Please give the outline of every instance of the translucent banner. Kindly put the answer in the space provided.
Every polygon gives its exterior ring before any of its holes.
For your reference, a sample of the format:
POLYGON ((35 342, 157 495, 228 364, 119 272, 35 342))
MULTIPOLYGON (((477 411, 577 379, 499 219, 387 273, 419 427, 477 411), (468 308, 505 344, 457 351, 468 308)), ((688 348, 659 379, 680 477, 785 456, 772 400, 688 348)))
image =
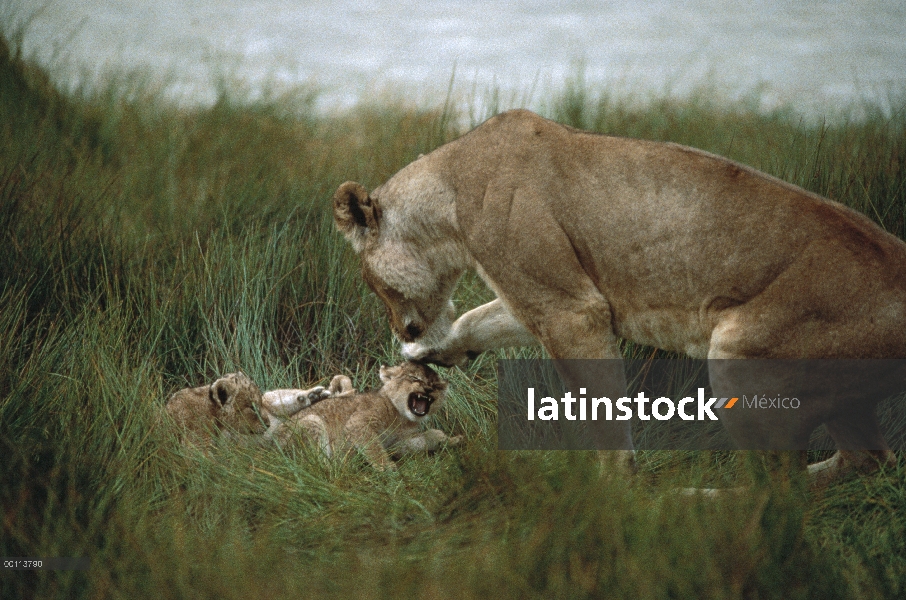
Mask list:
POLYGON ((727 449, 790 450, 821 449, 867 450, 902 449, 906 440, 906 360, 710 360, 678 359, 622 360, 563 360, 522 359, 498 361, 499 448, 503 450, 530 449, 727 449))

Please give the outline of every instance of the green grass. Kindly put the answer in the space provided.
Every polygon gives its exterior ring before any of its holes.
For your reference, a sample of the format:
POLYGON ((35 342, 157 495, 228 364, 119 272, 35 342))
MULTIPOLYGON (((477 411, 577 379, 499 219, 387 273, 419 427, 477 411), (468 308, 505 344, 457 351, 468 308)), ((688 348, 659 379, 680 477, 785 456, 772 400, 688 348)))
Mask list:
MULTIPOLYGON (((0 572, 2 597, 169 598, 231 598, 304 596, 506 598, 692 597, 731 598, 898 597, 906 592, 906 467, 841 483, 819 494, 803 494, 799 482, 712 501, 675 497, 670 490, 706 482, 746 482, 754 473, 732 453, 641 453, 641 474, 632 483, 601 479, 594 455, 580 452, 497 452, 495 356, 483 356, 466 370, 446 370, 452 395, 438 427, 470 439, 463 448, 402 461, 398 473, 377 473, 356 457, 337 462, 265 449, 218 449, 212 457, 185 455, 157 419, 169 392, 241 368, 264 388, 320 384, 339 371, 353 376, 358 388, 376 384, 377 365, 399 360, 382 307, 362 284, 354 255, 333 228, 329 205, 333 189, 349 178, 374 187, 415 157, 464 132, 456 108, 374 104, 329 117, 312 111, 313 89, 253 102, 235 95, 226 83, 214 107, 182 109, 169 105, 140 80, 125 75, 102 90, 63 93, 6 38, 0 40, 0 502, 2 556, 90 556, 89 572, 0 572)), ((855 207, 901 238, 906 234, 906 106, 891 117, 865 106, 862 116, 815 125, 790 112, 756 113, 746 103, 722 105, 703 93, 687 100, 658 100, 641 105, 574 84, 547 103, 546 114, 563 122, 608 133, 680 142, 723 154, 855 207)), ((469 276, 456 297, 463 308, 487 299, 490 293, 469 276)), ((626 355, 645 356, 652 350, 627 344, 626 355)))

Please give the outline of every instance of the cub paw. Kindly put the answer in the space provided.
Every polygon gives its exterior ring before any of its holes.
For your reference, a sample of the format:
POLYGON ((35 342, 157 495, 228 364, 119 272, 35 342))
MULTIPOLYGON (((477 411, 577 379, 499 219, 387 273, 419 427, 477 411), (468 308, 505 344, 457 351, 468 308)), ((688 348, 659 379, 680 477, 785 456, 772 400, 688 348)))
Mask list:
POLYGON ((337 375, 332 378, 329 387, 329 396, 348 395, 352 395, 357 391, 354 389, 350 378, 344 375, 337 375))
POLYGON ((306 392, 306 396, 310 403, 315 403, 327 398, 331 396, 331 392, 327 390, 324 386, 316 386, 306 392))

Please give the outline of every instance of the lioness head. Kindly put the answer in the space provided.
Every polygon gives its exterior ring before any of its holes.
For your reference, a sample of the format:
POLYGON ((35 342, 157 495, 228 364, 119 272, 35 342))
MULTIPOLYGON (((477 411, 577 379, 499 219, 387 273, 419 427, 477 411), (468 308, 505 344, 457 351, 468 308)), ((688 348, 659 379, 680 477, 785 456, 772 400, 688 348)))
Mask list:
POLYGON ((427 417, 437 411, 443 403, 447 384, 430 368, 422 364, 410 362, 405 362, 396 366, 390 367, 382 366, 380 370, 380 377, 383 384, 380 393, 389 398, 402 416, 413 422, 417 422, 427 417))
POLYGON ((408 168, 418 165, 418 160, 370 195, 361 184, 350 182, 343 183, 334 195, 333 208, 336 225, 360 256, 363 278, 386 306, 392 331, 404 343, 419 341, 426 344, 438 343, 448 335, 455 315, 451 298, 454 287, 466 267, 463 248, 450 215, 452 203, 440 185, 427 183, 416 175, 405 177, 408 168))

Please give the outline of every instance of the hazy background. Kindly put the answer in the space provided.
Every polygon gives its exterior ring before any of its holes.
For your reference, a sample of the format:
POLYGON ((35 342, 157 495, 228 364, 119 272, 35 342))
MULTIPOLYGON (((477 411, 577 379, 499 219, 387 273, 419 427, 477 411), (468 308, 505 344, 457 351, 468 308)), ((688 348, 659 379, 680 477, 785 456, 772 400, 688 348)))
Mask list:
POLYGON ((900 0, 830 1, 651 0, 643 3, 525 0, 503 3, 454 0, 431 2, 398 0, 364 3, 345 0, 52 0, 39 9, 38 2, 14 2, 18 16, 38 11, 25 36, 25 47, 45 63, 66 64, 55 76, 72 84, 106 71, 141 68, 157 77, 169 76, 169 92, 185 100, 211 100, 215 78, 225 73, 241 78, 255 92, 263 86, 315 82, 325 91, 320 101, 324 107, 348 105, 376 93, 424 99, 444 95, 455 66, 457 89, 474 96, 496 87, 513 103, 530 104, 550 89, 561 89, 566 79, 582 71, 586 82, 623 91, 684 94, 692 83, 710 82, 731 99, 758 89, 764 106, 788 103, 809 114, 863 99, 886 98, 890 89, 902 90, 906 79, 906 3, 900 0))

